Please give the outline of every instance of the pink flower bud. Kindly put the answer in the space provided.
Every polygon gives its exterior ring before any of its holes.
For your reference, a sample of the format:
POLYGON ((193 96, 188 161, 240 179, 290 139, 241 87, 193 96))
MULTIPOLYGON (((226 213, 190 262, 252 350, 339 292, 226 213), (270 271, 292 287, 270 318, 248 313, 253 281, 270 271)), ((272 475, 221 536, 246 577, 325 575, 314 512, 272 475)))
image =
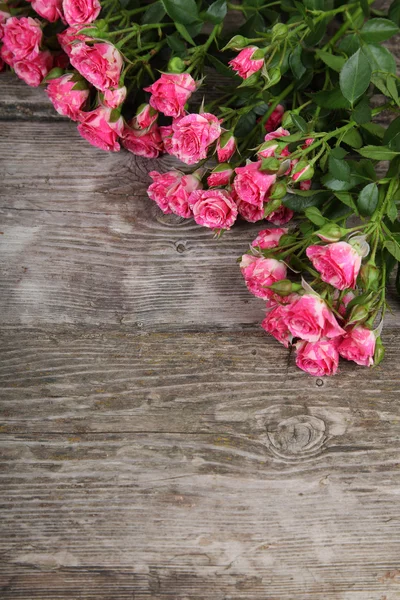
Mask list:
POLYGON ((111 151, 115 152, 120 150, 120 146, 118 142, 118 137, 123 133, 123 121, 121 117, 116 121, 112 121, 112 113, 111 109, 101 106, 92 111, 85 113, 81 113, 78 129, 80 135, 88 141, 94 146, 107 151, 111 151))
POLYGON ((291 304, 286 317, 286 324, 293 337, 310 342, 316 342, 324 338, 334 338, 342 335, 346 332, 340 327, 333 314, 322 299, 315 295, 305 294, 291 304))
MULTIPOLYGON (((152 126, 155 121, 157 121, 158 116, 158 112, 154 108, 148 104, 142 104, 138 109, 135 117, 132 121, 132 127, 142 130, 146 129, 152 126)), ((172 136, 172 128, 170 128, 171 134, 172 136)), ((167 129, 164 126, 163 129, 167 129)))
POLYGON ((267 120, 265 124, 265 130, 268 132, 272 132, 276 130, 280 124, 281 124, 283 115, 285 111, 284 107, 281 105, 277 105, 277 106, 267 120))
POLYGON ((70 57, 72 49, 78 42, 92 41, 92 38, 85 34, 81 34, 78 32, 82 29, 90 28, 90 24, 88 22, 83 24, 73 25, 69 27, 65 30, 57 35, 58 40, 61 47, 65 53, 70 57))
POLYGON ((335 340, 321 340, 316 342, 309 342, 301 341, 296 344, 296 365, 301 369, 311 375, 320 377, 333 375, 337 372, 339 359, 338 344, 335 340))
POLYGON ((217 141, 217 154, 219 162, 224 163, 230 160, 236 150, 236 140, 232 133, 233 132, 225 132, 217 141))
POLYGON ((231 177, 233 173, 233 170, 228 163, 226 163, 217 166, 210 174, 207 179, 208 186, 211 187, 225 186, 229 184, 231 177))
POLYGON ((349 288, 355 288, 358 274, 360 270, 362 258, 355 248, 346 242, 337 242, 323 246, 316 245, 307 247, 306 253, 315 268, 320 274, 322 280, 331 285, 337 289, 342 290, 349 288))
POLYGON ((160 132, 156 123, 152 123, 154 124, 145 130, 137 130, 130 126, 126 126, 121 137, 123 146, 129 151, 136 155, 148 158, 156 158, 163 150, 163 146, 160 132))
POLYGON ((284 263, 271 258, 259 258, 249 254, 244 254, 240 264, 241 271, 246 283, 248 290, 257 297, 268 299, 274 296, 274 292, 267 287, 278 281, 286 278, 287 269, 284 263))
POLYGON ((261 325, 266 332, 270 333, 273 337, 287 348, 288 348, 292 338, 285 321, 286 316, 289 309, 289 305, 282 305, 278 304, 268 311, 266 316, 261 325))
POLYGON ((52 102, 57 112, 62 115, 67 116, 73 120, 78 120, 81 112, 89 96, 89 90, 88 86, 84 89, 80 89, 74 90, 76 83, 73 79, 73 75, 68 74, 50 81, 46 89, 46 93, 52 102))
POLYGON ((159 79, 150 86, 143 89, 151 94, 150 103, 153 108, 167 116, 176 118, 184 114, 184 106, 192 94, 196 89, 196 83, 189 73, 163 73, 159 79))
POLYGON ((28 0, 31 4, 33 9, 35 10, 38 15, 50 22, 54 22, 58 20, 62 15, 62 0, 28 0))
POLYGON ((120 107, 126 99, 127 92, 127 88, 124 86, 116 89, 110 90, 112 89, 106 89, 104 92, 104 104, 109 107, 114 109, 120 107))
POLYGON ((228 63, 232 68, 235 71, 244 79, 248 78, 252 75, 260 70, 263 66, 264 62, 264 58, 254 60, 252 57, 259 49, 255 46, 249 46, 251 47, 244 48, 236 57, 228 63))
POLYGON ((278 226, 283 225, 289 222, 294 216, 294 212, 282 205, 279 209, 275 210, 266 217, 268 221, 278 226))
POLYGON ((70 52, 70 61, 80 74, 99 90, 104 91, 110 88, 118 88, 123 64, 123 60, 119 51, 112 44, 104 42, 89 45, 81 42, 72 45, 70 52))
POLYGON ((159 173, 155 171, 148 173, 153 180, 147 191, 149 198, 156 202, 160 208, 165 214, 174 213, 184 218, 188 218, 192 216, 192 210, 189 204, 189 198, 192 192, 201 188, 201 181, 194 174, 185 175, 178 171, 174 170, 166 173, 159 173))
POLYGON ((12 66, 14 68, 16 75, 31 87, 38 87, 51 69, 53 60, 49 51, 43 51, 34 56, 35 57, 26 58, 22 60, 14 62, 12 66))
POLYGON ((376 338, 374 332, 364 326, 360 325, 347 331, 346 334, 340 344, 338 349, 340 356, 348 360, 352 360, 357 364, 363 366, 372 366, 374 362, 373 358, 375 350, 376 338))
POLYGON ((251 245, 253 247, 263 249, 269 249, 277 247, 279 244, 280 238, 288 232, 288 228, 268 228, 259 232, 258 236, 254 240, 251 245))
POLYGON ((312 179, 314 172, 312 165, 303 161, 299 161, 294 167, 292 170, 292 177, 293 181, 300 182, 306 180, 312 179))

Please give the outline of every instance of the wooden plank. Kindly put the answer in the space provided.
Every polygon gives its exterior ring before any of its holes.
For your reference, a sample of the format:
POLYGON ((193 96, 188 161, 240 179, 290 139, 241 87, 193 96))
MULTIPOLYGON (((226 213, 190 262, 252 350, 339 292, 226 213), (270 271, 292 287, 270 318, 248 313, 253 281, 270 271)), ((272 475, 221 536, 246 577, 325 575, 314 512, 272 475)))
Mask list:
POLYGON ((6 328, 3 332, 1 366, 3 431, 1 435, 2 533, 0 537, 2 598, 63 600, 68 598, 157 600, 178 599, 287 600, 317 598, 332 600, 398 599, 400 587, 400 507, 397 500, 400 488, 399 453, 400 420, 398 347, 393 336, 388 342, 388 358, 382 367, 367 371, 344 365, 342 374, 325 382, 307 377, 284 360, 285 351, 260 334, 137 335, 124 331, 55 327, 39 330, 6 328))
POLYGON ((0 84, 1 88, 0 103, 0 120, 30 120, 34 119, 55 121, 65 119, 57 113, 44 91, 43 87, 33 88, 29 87, 14 74, 8 71, 0 74, 0 84))

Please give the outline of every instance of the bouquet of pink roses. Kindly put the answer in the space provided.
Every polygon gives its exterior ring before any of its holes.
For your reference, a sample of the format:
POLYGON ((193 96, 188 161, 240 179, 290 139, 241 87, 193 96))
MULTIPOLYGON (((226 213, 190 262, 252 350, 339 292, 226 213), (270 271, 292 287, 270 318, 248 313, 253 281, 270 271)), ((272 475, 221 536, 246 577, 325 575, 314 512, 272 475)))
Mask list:
POLYGON ((260 224, 262 229, 239 264, 249 291, 266 302, 268 312, 261 326, 285 346, 294 345, 298 367, 316 376, 336 373, 340 356, 364 366, 378 365, 385 353, 380 335, 387 305, 386 288, 392 270, 397 269, 396 283, 400 293, 400 226, 397 215, 400 198, 400 88, 393 54, 382 44, 400 31, 400 0, 394 0, 387 13, 371 0, 349 2, 338 0, 282 0, 278 2, 209 0, 47 0, 13 1, 0 6, 0 58, 30 86, 43 85, 56 110, 78 123, 78 132, 93 145, 109 151, 127 150, 139 156, 154 158, 165 152, 177 158, 177 168, 165 173, 151 170, 148 196, 165 212, 188 218, 220 235, 240 219, 260 224), (198 93, 210 68, 220 73, 222 86, 215 89, 211 99, 198 93), (228 22, 235 23, 237 35, 231 36, 228 22), (383 128, 380 115, 384 114, 388 126, 383 128))

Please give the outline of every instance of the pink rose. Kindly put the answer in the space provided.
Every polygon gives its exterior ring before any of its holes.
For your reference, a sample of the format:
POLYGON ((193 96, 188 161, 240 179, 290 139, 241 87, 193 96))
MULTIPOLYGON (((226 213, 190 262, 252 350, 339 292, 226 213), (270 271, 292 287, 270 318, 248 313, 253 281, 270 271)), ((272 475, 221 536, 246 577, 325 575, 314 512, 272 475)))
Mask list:
POLYGON ((161 136, 157 124, 155 123, 149 128, 142 131, 134 129, 128 126, 125 126, 121 141, 124 147, 135 155, 142 156, 148 158, 156 158, 163 150, 163 146, 161 136))
POLYGON ((216 230, 228 229, 232 226, 236 219, 238 214, 236 205, 229 194, 226 190, 213 189, 204 191, 200 190, 194 191, 190 196, 189 203, 192 210, 194 219, 197 224, 216 230))
POLYGON ((294 182, 295 181, 301 181, 308 180, 308 178, 311 178, 314 173, 313 167, 309 164, 307 164, 301 168, 295 166, 297 162, 298 161, 293 161, 292 166, 293 164, 294 170, 294 171, 291 176, 294 182))
POLYGON ((115 122, 110 122, 111 113, 111 109, 101 106, 92 111, 85 113, 81 113, 81 122, 78 126, 78 130, 81 136, 91 143, 94 146, 107 151, 113 151, 115 152, 120 150, 120 146, 118 142, 118 136, 121 136, 123 132, 123 121, 121 117, 115 122))
POLYGON ((239 199, 237 199, 236 202, 239 214, 242 218, 248 222, 254 223, 264 219, 264 207, 259 208, 259 207, 252 204, 239 199))
POLYGON ((234 187, 239 199, 254 205, 258 208, 261 209, 266 199, 267 192, 275 182, 276 178, 275 174, 269 174, 263 173, 258 169, 261 165, 261 161, 250 162, 243 167, 239 167, 235 169, 236 176, 234 182, 234 187))
POLYGON ((232 68, 235 71, 244 79, 248 78, 252 75, 260 70, 263 66, 264 62, 264 58, 258 59, 254 59, 252 58, 254 54, 259 49, 255 46, 249 46, 251 47, 244 48, 236 57, 228 63, 232 68))
POLYGON ((13 53, 5 46, 1 44, 0 49, 0 56, 3 61, 8 65, 12 67, 15 61, 13 53))
POLYGON ((337 289, 342 290, 349 288, 355 288, 358 274, 360 270, 362 258, 355 248, 346 242, 336 242, 324 246, 314 245, 307 248, 306 253, 313 265, 320 274, 323 281, 331 285, 337 289))
POLYGON ((217 145, 216 147, 218 160, 220 163, 224 163, 230 160, 236 150, 236 139, 231 133, 227 132, 220 137, 217 141, 217 145))
POLYGON ((91 41, 93 39, 88 36, 83 34, 79 34, 79 30, 86 28, 90 28, 90 23, 75 25, 69 27, 61 33, 57 34, 57 37, 60 45, 64 52, 70 57, 72 49, 76 43, 81 42, 91 41))
POLYGON ((106 89, 104 92, 104 102, 105 106, 112 108, 117 108, 125 101, 127 93, 127 88, 124 86, 116 89, 110 90, 112 89, 106 89))
MULTIPOLYGON (((275 131, 266 134, 264 139, 264 143, 261 147, 257 154, 262 157, 265 158, 273 157, 280 146, 279 142, 279 138, 281 138, 290 135, 290 132, 280 127, 275 131), (276 138, 277 142, 273 143, 276 138)), ((279 154, 283 156, 290 154, 286 146, 279 154)))
POLYGON ((77 83, 71 79, 73 79, 73 75, 67 74, 55 79, 52 79, 47 86, 46 92, 53 104, 56 110, 59 114, 67 116, 75 121, 79 119, 81 110, 82 110, 89 96, 90 92, 88 88, 86 89, 72 90, 77 83))
POLYGON ((294 337, 310 342, 316 342, 325 337, 330 338, 334 338, 343 335, 345 332, 338 324, 333 314, 328 308, 325 302, 317 296, 309 294, 305 294, 290 304, 286 319, 287 327, 294 337))
POLYGON ((171 147, 172 154, 187 164, 194 164, 207 157, 208 148, 213 142, 217 140, 221 133, 221 128, 218 118, 211 114, 206 113, 200 114, 190 114, 173 123, 172 127, 173 133, 171 147))
POLYGON ((90 23, 94 21, 100 13, 101 7, 99 0, 62 0, 62 5, 65 19, 69 25, 90 23))
MULTIPOLYGON (((157 121, 158 116, 158 112, 148 104, 142 104, 139 108, 136 115, 132 121, 132 127, 136 129, 144 130, 152 126, 155 121, 157 121)), ((169 132, 172 136, 172 127, 169 132)), ((167 127, 162 128, 167 130, 167 127)))
POLYGON ((169 154, 172 154, 172 139, 173 131, 172 126, 160 126, 159 129, 162 140, 164 147, 165 152, 169 154))
POLYGON ((99 90, 104 91, 109 88, 118 88, 123 64, 122 56, 115 46, 106 42, 96 43, 90 46, 81 42, 79 42, 71 46, 70 57, 70 63, 77 69, 80 74, 99 90))
POLYGON ((0 10, 0 41, 3 37, 4 33, 4 26, 7 20, 8 19, 9 19, 11 15, 7 12, 0 10))
POLYGON ((147 191, 149 197, 156 202, 163 212, 167 214, 172 212, 185 218, 192 217, 192 211, 188 202, 190 194, 201 187, 201 181, 193 174, 186 175, 176 170, 161 174, 155 171, 148 173, 153 180, 147 191))
POLYGON ((280 238, 288 232, 288 228, 267 228, 267 229, 260 231, 255 239, 250 246, 257 248, 264 249, 269 249, 277 247, 279 244, 280 238))
POLYGON ((207 178, 207 183, 209 187, 225 186, 229 184, 231 177, 233 173, 233 169, 227 164, 222 164, 217 166, 207 178))
POLYGON ((42 52, 39 52, 35 57, 14 62, 13 65, 16 75, 31 87, 38 87, 49 72, 51 70, 53 61, 50 52, 46 51, 42 52))
POLYGON ((299 185, 299 189, 303 191, 307 191, 310 190, 312 184, 312 180, 310 178, 309 180, 305 180, 300 182, 299 185))
POLYGON ((171 73, 163 73, 160 78, 144 90, 151 93, 150 103, 152 107, 161 112, 165 115, 176 118, 184 113, 184 106, 192 94, 196 89, 196 83, 189 73, 184 73, 179 74, 171 73))
POLYGON ((339 357, 336 340, 322 340, 315 342, 311 342, 301 341, 296 344, 296 365, 301 369, 311 375, 320 377, 333 375, 337 372, 339 357))
POLYGON ((340 356, 348 360, 352 360, 357 364, 363 366, 373 366, 373 358, 375 351, 376 338, 374 332, 364 326, 360 325, 348 330, 338 348, 340 356))
POLYGON ((3 42, 5 47, 12 52, 16 61, 32 58, 38 55, 42 39, 42 29, 38 20, 27 17, 10 17, 6 22, 3 28, 3 42))
POLYGON ((279 104, 274 110, 270 116, 267 120, 265 124, 265 129, 267 132, 271 132, 277 129, 277 128, 281 123, 283 115, 285 111, 284 107, 283 106, 279 104))
POLYGON ((273 224, 278 226, 283 225, 289 222, 294 216, 294 212, 282 205, 280 208, 274 211, 267 216, 266 219, 273 224))
POLYGON ((276 282, 286 278, 287 270, 286 266, 283 262, 270 258, 259 258, 245 253, 242 257, 240 265, 241 271, 246 283, 248 290, 257 297, 268 299, 274 296, 274 292, 266 287, 271 285, 276 282))
POLYGON ((282 127, 277 128, 277 129, 266 134, 264 139, 265 141, 269 141, 274 139, 278 139, 284 137, 290 136, 290 132, 282 127))
MULTIPOLYGON (((345 317, 347 311, 347 307, 350 302, 355 298, 355 294, 351 291, 348 291, 342 298, 338 308, 337 309, 341 316, 345 317)), ((335 299, 337 299, 340 293, 336 292, 337 296, 335 294, 335 299)))
POLYGON ((288 311, 288 305, 276 304, 272 309, 268 311, 266 316, 261 325, 265 331, 269 333, 278 341, 288 348, 292 338, 285 321, 285 317, 288 311))
POLYGON ((61 17, 62 13, 62 0, 28 0, 31 4, 33 9, 35 10, 38 15, 50 22, 55 22, 61 17))

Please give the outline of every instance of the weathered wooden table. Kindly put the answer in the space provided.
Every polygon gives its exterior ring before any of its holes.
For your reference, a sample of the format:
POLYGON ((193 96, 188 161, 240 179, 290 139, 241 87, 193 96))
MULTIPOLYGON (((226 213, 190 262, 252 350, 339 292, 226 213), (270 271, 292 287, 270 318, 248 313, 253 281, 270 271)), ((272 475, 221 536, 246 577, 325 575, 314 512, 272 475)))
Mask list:
POLYGON ((339 376, 324 380, 311 378, 295 368, 293 357, 259 329, 264 303, 249 296, 235 261, 260 227, 242 225, 215 242, 211 233, 189 221, 162 215, 145 194, 150 164, 127 153, 109 154, 97 151, 80 138, 73 125, 56 116, 41 90, 31 90, 10 76, 2 74, 0 103, 1 129, 1 411, 1 599, 87 600, 206 600, 398 600, 400 596, 400 387, 398 302, 392 297, 394 315, 387 321, 384 336, 388 356, 381 367, 369 370, 344 363, 339 376))

